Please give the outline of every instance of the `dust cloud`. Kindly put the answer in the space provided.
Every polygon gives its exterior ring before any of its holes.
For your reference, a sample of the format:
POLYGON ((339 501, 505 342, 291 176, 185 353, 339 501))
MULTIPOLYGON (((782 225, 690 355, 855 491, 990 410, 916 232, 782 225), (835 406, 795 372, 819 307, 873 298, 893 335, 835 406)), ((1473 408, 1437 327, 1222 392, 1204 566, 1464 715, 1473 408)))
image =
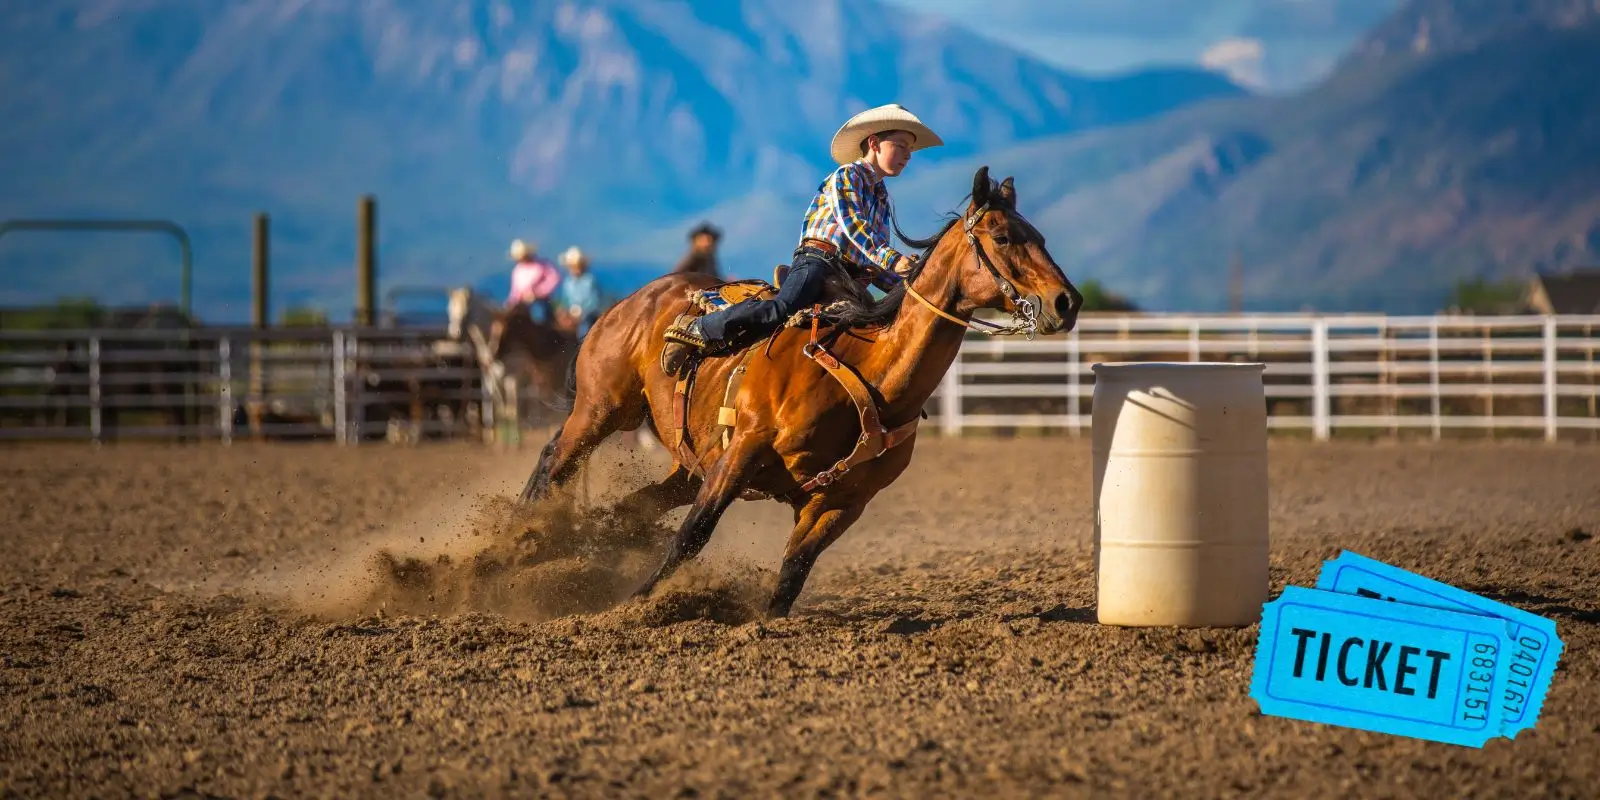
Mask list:
POLYGON ((597 453, 595 461, 564 490, 540 502, 522 505, 515 501, 528 467, 511 466, 472 481, 464 490, 443 491, 375 534, 350 542, 322 558, 304 559, 255 582, 246 591, 325 620, 345 620, 375 616, 451 616, 485 611, 521 622, 540 622, 577 614, 593 615, 614 610, 606 619, 621 624, 662 625, 694 617, 736 624, 758 618, 776 575, 758 567, 742 552, 725 550, 688 562, 642 602, 627 602, 662 561, 675 528, 674 514, 656 521, 625 518, 610 510, 615 499, 662 472, 617 453, 597 453))

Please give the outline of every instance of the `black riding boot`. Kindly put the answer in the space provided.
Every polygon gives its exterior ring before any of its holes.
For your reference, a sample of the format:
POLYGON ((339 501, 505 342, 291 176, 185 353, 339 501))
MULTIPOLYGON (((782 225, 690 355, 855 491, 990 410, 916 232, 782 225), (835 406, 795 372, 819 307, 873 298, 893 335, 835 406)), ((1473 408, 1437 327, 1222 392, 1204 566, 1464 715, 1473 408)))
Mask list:
POLYGON ((796 258, 775 297, 767 300, 749 300, 697 319, 710 348, 721 342, 731 343, 758 340, 772 333, 796 312, 814 303, 821 295, 829 264, 820 258, 805 253, 796 258))
POLYGON ((667 331, 667 341, 661 356, 662 369, 669 375, 677 375, 692 355, 715 355, 733 350, 763 338, 777 329, 797 311, 811 305, 821 296, 827 271, 832 266, 824 259, 806 251, 798 255, 774 298, 767 300, 747 300, 724 309, 689 320, 686 324, 676 323, 667 331))

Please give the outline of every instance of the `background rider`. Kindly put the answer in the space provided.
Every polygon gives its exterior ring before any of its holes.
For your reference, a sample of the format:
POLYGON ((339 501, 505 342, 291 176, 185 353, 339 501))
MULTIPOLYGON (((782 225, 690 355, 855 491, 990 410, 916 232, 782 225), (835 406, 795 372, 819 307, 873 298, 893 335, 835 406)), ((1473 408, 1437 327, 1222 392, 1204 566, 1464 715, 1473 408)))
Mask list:
POLYGON ((721 239, 721 231, 704 221, 690 232, 690 250, 673 269, 673 273, 693 273, 704 274, 720 281, 719 265, 716 251, 721 239))
POLYGON ((534 319, 541 322, 550 323, 555 320, 551 300, 562 280, 561 272, 553 265, 538 256, 537 245, 520 239, 512 242, 509 255, 515 263, 512 270, 510 291, 506 303, 508 308, 524 302, 534 319))
POLYGON ((557 325, 565 329, 575 331, 580 340, 584 337, 593 323, 608 305, 605 294, 594 273, 589 270, 589 259, 577 246, 568 248, 559 259, 568 272, 556 292, 557 308, 557 325))

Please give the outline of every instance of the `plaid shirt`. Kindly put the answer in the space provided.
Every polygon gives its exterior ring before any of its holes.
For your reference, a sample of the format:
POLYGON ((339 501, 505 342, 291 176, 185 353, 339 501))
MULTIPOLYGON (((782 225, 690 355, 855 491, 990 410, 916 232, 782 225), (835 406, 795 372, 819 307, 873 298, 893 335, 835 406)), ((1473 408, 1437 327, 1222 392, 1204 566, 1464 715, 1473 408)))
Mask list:
POLYGON ((890 201, 884 181, 874 178, 870 167, 860 160, 838 168, 824 180, 806 212, 802 237, 828 241, 838 247, 844 261, 873 266, 882 271, 881 276, 861 275, 862 279, 891 285, 903 279, 896 269, 905 269, 911 263, 890 246, 890 201))

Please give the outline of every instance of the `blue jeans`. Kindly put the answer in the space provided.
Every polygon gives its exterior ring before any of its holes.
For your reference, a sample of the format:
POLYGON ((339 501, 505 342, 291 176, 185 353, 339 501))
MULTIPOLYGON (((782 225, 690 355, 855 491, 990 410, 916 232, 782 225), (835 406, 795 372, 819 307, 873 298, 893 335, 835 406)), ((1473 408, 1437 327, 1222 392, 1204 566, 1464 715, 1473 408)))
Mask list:
POLYGON ((738 344, 763 338, 778 328, 796 312, 810 306, 821 298, 827 273, 835 268, 830 261, 811 250, 802 249, 795 257, 775 297, 768 300, 748 300, 701 317, 701 329, 712 346, 722 343, 738 344))
POLYGON ((550 324, 554 321, 553 304, 549 298, 540 298, 526 302, 526 314, 534 321, 541 324, 550 324))

